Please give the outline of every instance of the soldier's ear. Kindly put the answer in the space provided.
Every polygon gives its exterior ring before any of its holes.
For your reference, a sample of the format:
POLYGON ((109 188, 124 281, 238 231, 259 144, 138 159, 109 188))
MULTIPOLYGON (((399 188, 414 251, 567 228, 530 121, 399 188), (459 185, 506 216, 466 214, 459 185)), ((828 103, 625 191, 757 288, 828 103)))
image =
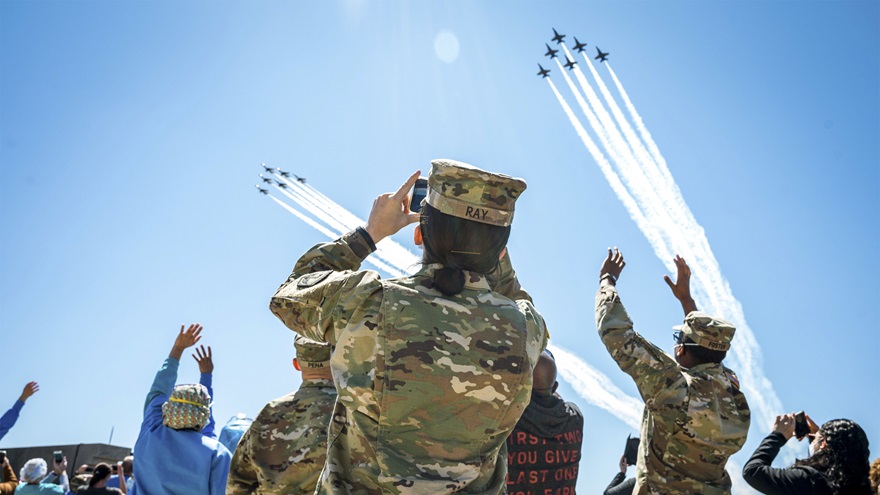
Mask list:
POLYGON ((292 363, 294 367, 297 371, 302 371, 297 358, 293 358, 292 361, 292 363))
POLYGON ((420 246, 423 244, 423 240, 420 223, 419 224, 415 226, 413 236, 413 241, 416 246, 420 246))
POLYGON ((558 381, 555 381, 552 387, 551 392, 552 393, 556 393, 556 391, 558 387, 558 381))

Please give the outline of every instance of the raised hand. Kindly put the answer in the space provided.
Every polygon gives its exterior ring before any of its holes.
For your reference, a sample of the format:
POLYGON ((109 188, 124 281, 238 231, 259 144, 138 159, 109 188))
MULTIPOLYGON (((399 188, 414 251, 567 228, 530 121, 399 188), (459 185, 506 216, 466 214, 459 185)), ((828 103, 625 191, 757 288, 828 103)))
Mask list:
POLYGON ((35 380, 26 384, 19 398, 20 402, 24 402, 30 397, 39 391, 39 385, 35 380))
POLYGON ((417 171, 406 180, 396 193, 386 193, 379 196, 374 201, 365 229, 376 243, 388 236, 393 235, 407 225, 417 222, 420 214, 411 212, 409 206, 409 193, 419 176, 421 171, 417 171))
POLYGON ((627 464, 625 455, 623 455, 619 461, 619 465, 620 473, 624 474, 628 471, 627 470, 628 465, 627 464))
POLYGON ((605 279, 609 280, 611 284, 615 284, 626 264, 622 254, 616 247, 613 249, 608 247, 608 253, 600 269, 600 280, 605 279))
POLYGON ((209 345, 206 350, 204 344, 198 348, 196 348, 196 354, 191 355, 197 361, 200 373, 212 373, 215 365, 213 364, 211 347, 209 345))
POLYGON ((170 354, 168 356, 179 360, 184 350, 196 344, 200 340, 203 327, 199 324, 191 324, 184 332, 184 326, 182 325, 179 333, 175 341, 170 354))
POLYGON ((785 438, 787 440, 794 436, 795 430, 795 414, 794 413, 777 416, 774 425, 774 431, 782 434, 785 438))
POLYGON ((697 310, 696 304, 691 296, 689 283, 691 274, 691 270, 685 261, 679 254, 673 260, 677 268, 677 278, 674 284, 668 275, 664 275, 664 280, 670 288, 674 296, 679 300, 686 315, 693 311, 697 310))

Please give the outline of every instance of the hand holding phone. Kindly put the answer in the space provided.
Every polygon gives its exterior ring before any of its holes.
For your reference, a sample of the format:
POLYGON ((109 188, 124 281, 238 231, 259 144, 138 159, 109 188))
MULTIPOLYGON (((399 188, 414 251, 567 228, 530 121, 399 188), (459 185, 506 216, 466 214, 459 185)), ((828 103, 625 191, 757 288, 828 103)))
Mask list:
POLYGON ((410 207, 410 212, 419 213, 422 207, 422 201, 427 196, 428 182, 426 178, 419 177, 416 181, 412 189, 410 207))
POLYGON ((810 432, 810 428, 807 422, 805 412, 801 411, 795 414, 795 436, 798 440, 802 440, 810 432))

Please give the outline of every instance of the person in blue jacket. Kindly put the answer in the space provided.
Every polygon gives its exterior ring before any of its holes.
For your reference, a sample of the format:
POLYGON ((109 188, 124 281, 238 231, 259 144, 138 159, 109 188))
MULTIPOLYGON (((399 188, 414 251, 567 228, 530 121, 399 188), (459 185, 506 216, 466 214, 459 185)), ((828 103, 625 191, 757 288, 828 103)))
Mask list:
POLYGON ((39 386, 37 382, 33 381, 26 384, 20 396, 9 410, 0 417, 0 441, 14 425, 18 419, 20 412, 28 398, 33 395, 39 390, 39 386))
POLYGON ((201 373, 201 383, 175 386, 179 361, 184 350, 195 345, 201 338, 202 325, 192 324, 185 331, 182 325, 170 353, 157 374, 146 400, 142 426, 134 450, 134 464, 135 480, 131 495, 188 495, 195 494, 224 495, 231 456, 230 452, 217 440, 213 432, 214 423, 210 408, 212 393, 210 379, 213 366, 211 353, 202 346, 193 356, 198 363, 201 373))

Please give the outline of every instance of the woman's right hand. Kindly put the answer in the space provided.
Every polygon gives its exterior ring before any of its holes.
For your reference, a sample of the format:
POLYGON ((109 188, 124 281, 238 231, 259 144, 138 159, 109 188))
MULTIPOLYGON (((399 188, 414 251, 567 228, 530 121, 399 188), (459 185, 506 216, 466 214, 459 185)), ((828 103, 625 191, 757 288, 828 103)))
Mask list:
POLYGON ((786 440, 790 439, 795 434, 795 414, 792 413, 778 416, 776 418, 773 431, 780 433, 784 436, 786 440))
POLYGON ((410 212, 409 197, 409 192, 413 187, 420 174, 418 170, 394 193, 386 193, 379 196, 374 201, 365 229, 369 234, 375 244, 387 237, 396 233, 404 227, 419 220, 419 213, 410 212))
POLYGON ((625 455, 623 455, 620 460, 619 463, 620 473, 625 474, 627 470, 628 465, 627 464, 625 455))

